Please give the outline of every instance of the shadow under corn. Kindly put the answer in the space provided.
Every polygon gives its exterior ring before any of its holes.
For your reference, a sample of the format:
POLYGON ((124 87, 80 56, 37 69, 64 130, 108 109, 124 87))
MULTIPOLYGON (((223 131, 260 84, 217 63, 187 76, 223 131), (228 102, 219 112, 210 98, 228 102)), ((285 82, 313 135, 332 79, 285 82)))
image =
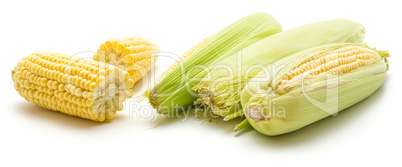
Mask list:
POLYGON ((251 144, 252 143, 259 146, 270 148, 282 148, 295 146, 314 142, 334 133, 340 133, 339 129, 343 129, 347 126, 353 125, 353 121, 366 112, 372 105, 377 105, 376 101, 385 96, 386 88, 386 83, 383 85, 370 96, 358 103, 342 111, 335 116, 331 116, 316 122, 296 131, 290 133, 277 136, 267 136, 262 134, 250 127, 244 129, 238 132, 234 132, 233 129, 236 124, 240 123, 242 119, 238 118, 227 122, 220 119, 213 120, 210 122, 207 120, 199 119, 193 112, 182 112, 175 114, 175 116, 160 118, 160 122, 158 126, 164 126, 168 127, 172 124, 182 123, 184 127, 189 125, 187 121, 192 121, 197 120, 200 124, 200 128, 207 128, 220 129, 226 134, 233 134, 233 141, 237 138, 241 138, 252 141, 247 143, 251 144))
POLYGON ((291 147, 297 145, 313 142, 328 135, 332 133, 341 133, 336 129, 342 129, 346 126, 350 126, 350 124, 362 114, 364 114, 368 109, 374 105, 377 105, 376 101, 380 98, 385 97, 386 87, 384 82, 384 86, 382 86, 377 90, 370 96, 358 103, 342 111, 335 116, 331 116, 309 125, 303 128, 296 131, 290 133, 277 136, 267 136, 260 133, 254 130, 246 133, 248 137, 252 140, 256 145, 265 146, 268 148, 276 148, 291 147))
POLYGON ((242 119, 241 118, 237 118, 229 121, 223 121, 222 118, 224 117, 213 118, 209 117, 205 117, 198 115, 191 111, 187 111, 185 112, 178 112, 173 114, 173 116, 162 116, 158 119, 159 123, 158 126, 163 126, 168 127, 173 124, 183 124, 183 126, 187 126, 191 123, 192 124, 194 124, 194 122, 199 125, 199 128, 209 128, 221 130, 226 134, 235 134, 233 130, 236 124, 240 123, 242 119))
POLYGON ((105 122, 96 122, 91 120, 85 119, 78 117, 72 116, 56 111, 49 110, 36 105, 33 103, 23 100, 21 100, 21 101, 13 105, 17 109, 16 112, 21 113, 19 114, 26 117, 30 117, 28 119, 35 121, 49 123, 50 127, 53 124, 79 129, 85 129, 103 125, 108 124, 121 118, 116 114, 114 119, 110 120, 106 120, 105 122))

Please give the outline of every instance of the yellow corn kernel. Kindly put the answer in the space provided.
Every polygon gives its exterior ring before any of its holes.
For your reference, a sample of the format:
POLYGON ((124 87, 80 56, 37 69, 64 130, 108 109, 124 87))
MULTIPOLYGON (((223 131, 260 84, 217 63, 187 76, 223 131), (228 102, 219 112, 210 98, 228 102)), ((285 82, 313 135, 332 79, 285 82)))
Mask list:
POLYGON ((114 65, 122 69, 124 69, 128 72, 129 76, 133 81, 134 83, 143 77, 155 62, 159 54, 159 49, 156 43, 146 39, 138 37, 129 37, 125 38, 117 38, 109 40, 102 44, 98 50, 98 53, 93 56, 94 60, 114 65))
POLYGON ((117 74, 127 73, 127 72, 113 65, 86 59, 80 59, 66 54, 45 52, 40 52, 29 55, 22 59, 14 69, 12 75, 16 90, 23 98, 40 106, 51 110, 58 111, 71 115, 102 122, 107 118, 113 118, 115 112, 122 109, 122 102, 130 96, 121 97, 124 95, 133 95, 130 89, 133 85, 131 79, 127 77, 122 78, 108 82, 96 82, 110 76, 106 73, 96 73, 95 71, 107 70, 112 71, 117 74))
POLYGON ((316 55, 308 61, 304 62, 300 64, 285 75, 283 79, 278 83, 277 88, 277 93, 282 94, 289 91, 292 86, 303 78, 302 74, 309 74, 309 77, 324 77, 328 75, 341 75, 348 72, 352 71, 361 67, 373 64, 379 61, 381 57, 376 51, 365 47, 359 46, 345 46, 347 47, 340 48, 335 51, 329 50, 322 52, 316 55))

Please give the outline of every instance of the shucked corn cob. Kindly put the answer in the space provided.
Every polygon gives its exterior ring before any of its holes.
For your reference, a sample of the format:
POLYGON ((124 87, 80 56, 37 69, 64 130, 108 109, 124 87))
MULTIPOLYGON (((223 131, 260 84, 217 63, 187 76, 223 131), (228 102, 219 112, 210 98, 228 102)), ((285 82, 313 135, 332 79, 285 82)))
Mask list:
POLYGON ((300 53, 295 54, 288 57, 275 63, 274 66, 279 68, 274 71, 262 71, 251 80, 242 92, 241 100, 244 107, 244 113, 249 123, 258 131, 266 135, 276 135, 291 132, 338 112, 362 100, 372 94, 384 82, 388 66, 386 58, 389 54, 384 51, 377 51, 362 44, 331 44, 309 49, 300 53))
POLYGON ((287 56, 304 50, 313 47, 329 43, 352 42, 362 42, 365 34, 364 28, 359 24, 350 20, 344 19, 333 20, 309 24, 279 33, 257 42, 245 48, 240 52, 217 63, 217 67, 211 66, 208 68, 209 72, 194 89, 198 91, 200 97, 195 103, 199 106, 208 106, 203 110, 210 111, 217 115, 228 116, 225 120, 238 116, 242 113, 240 102, 240 94, 247 82, 260 71, 269 65, 287 56))
POLYGON ((22 59, 15 68, 12 75, 15 88, 21 96, 27 100, 45 108, 75 116, 102 122, 106 119, 112 119, 117 110, 123 110, 123 101, 127 98, 133 96, 133 92, 130 89, 134 84, 133 80, 129 78, 129 73, 124 70, 108 64, 87 59, 83 59, 65 54, 45 52, 39 52, 30 55, 22 59))
POLYGON ((159 53, 159 49, 156 43, 146 39, 138 37, 129 37, 125 38, 119 38, 111 39, 102 44, 98 50, 98 53, 93 56, 94 60, 103 62, 114 65, 122 69, 126 70, 129 74, 131 79, 135 82, 142 78, 147 72, 150 68, 155 62, 159 53))
POLYGON ((162 80, 146 93, 152 106, 157 109, 159 113, 180 111, 185 110, 192 105, 197 95, 191 88, 200 81, 193 77, 198 74, 206 67, 231 55, 251 44, 264 38, 281 31, 281 26, 274 18, 267 14, 259 12, 248 16, 237 21, 221 31, 204 44, 201 48, 197 49, 193 54, 186 59, 169 73, 162 80))

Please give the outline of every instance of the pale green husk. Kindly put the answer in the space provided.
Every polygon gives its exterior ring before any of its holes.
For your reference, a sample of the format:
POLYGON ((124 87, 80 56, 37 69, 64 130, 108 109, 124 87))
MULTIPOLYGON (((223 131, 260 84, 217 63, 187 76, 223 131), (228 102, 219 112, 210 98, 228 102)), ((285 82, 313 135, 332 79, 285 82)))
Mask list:
POLYGON ((198 79, 194 78, 194 76, 200 73, 204 68, 229 56, 249 45, 281 31, 281 26, 273 17, 265 13, 259 12, 243 18, 232 24, 218 33, 192 55, 189 57, 182 63, 171 71, 167 76, 150 90, 145 93, 154 108, 158 110, 159 113, 170 113, 185 110, 192 105, 197 96, 196 92, 190 88, 199 83, 198 79))
POLYGON ((369 48, 363 44, 331 44, 317 47, 292 55, 275 63, 275 65, 285 67, 280 70, 275 72, 274 75, 268 76, 263 71, 258 74, 248 82, 241 95, 241 100, 247 120, 256 130, 263 134, 272 136, 292 132, 326 117, 333 115, 355 104, 369 96, 382 85, 385 79, 386 73, 388 69, 388 63, 385 57, 389 56, 388 52, 382 51, 377 51, 381 57, 377 63, 359 68, 355 70, 339 75, 322 78, 307 78, 303 80, 303 83, 297 84, 289 91, 279 95, 276 91, 276 86, 280 81, 283 76, 303 61, 308 59, 323 49, 334 49, 349 45, 363 46, 369 48), (255 119, 258 114, 264 115, 263 119, 255 119))
POLYGON ((304 50, 316 46, 332 43, 341 43, 345 42, 358 43, 363 41, 365 34, 364 27, 353 21, 346 19, 337 19, 333 20, 309 24, 279 33, 271 36, 253 44, 245 48, 241 51, 223 60, 208 68, 209 72, 202 80, 200 84, 196 85, 193 89, 197 90, 200 96, 196 103, 205 103, 211 108, 213 113, 218 115, 225 116, 229 115, 226 120, 238 115, 233 114, 242 109, 240 102, 240 94, 247 82, 263 69, 267 67, 271 64, 287 56, 304 50))

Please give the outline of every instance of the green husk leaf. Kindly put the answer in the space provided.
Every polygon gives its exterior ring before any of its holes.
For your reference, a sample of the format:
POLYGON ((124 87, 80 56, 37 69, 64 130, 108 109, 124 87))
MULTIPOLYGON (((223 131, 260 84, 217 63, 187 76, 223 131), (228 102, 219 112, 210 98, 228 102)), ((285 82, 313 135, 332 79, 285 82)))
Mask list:
POLYGON ((194 77, 205 69, 204 68, 229 56, 249 45, 281 31, 281 26, 273 17, 265 13, 259 12, 243 18, 224 29, 217 34, 204 45, 182 63, 171 71, 167 76, 152 89, 146 93, 146 95, 153 107, 157 109, 159 113, 168 112, 176 112, 185 110, 193 105, 193 103, 198 97, 196 92, 190 89, 200 81, 194 77))

